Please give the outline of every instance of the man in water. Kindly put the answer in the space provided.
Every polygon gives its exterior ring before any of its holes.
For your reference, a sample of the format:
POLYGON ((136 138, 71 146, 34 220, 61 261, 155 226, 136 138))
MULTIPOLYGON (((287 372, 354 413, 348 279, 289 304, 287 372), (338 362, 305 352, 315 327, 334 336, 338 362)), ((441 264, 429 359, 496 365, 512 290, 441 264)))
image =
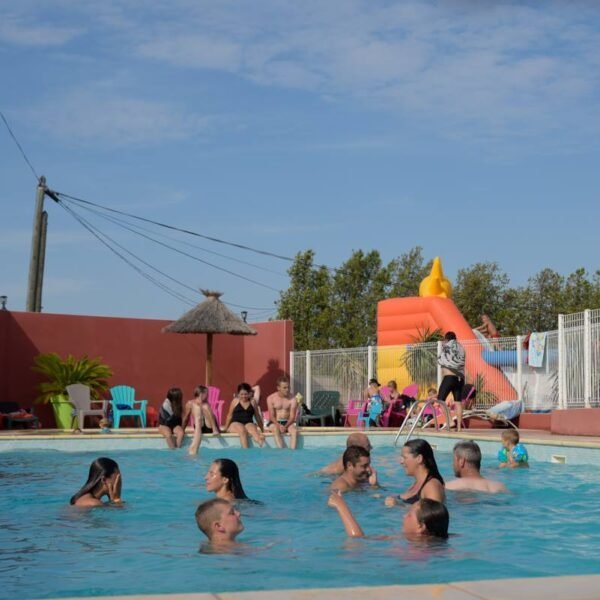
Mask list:
POLYGON ((296 424, 297 402, 290 392, 290 383, 288 377, 280 377, 277 381, 277 391, 267 397, 267 406, 270 417, 270 421, 268 425, 269 430, 274 434, 276 444, 278 448, 283 448, 283 433, 289 433, 290 437, 290 449, 296 449, 298 432, 296 424))
POLYGON ((213 551, 226 551, 236 546, 236 536, 243 531, 244 527, 240 517, 240 514, 233 504, 221 498, 216 498, 204 502, 199 505, 196 511, 195 516, 198 527, 207 537, 210 542, 213 551))
POLYGON ((457 479, 447 482, 445 486, 447 490, 456 491, 473 491, 489 493, 503 493, 508 491, 506 487, 500 482, 488 479, 482 476, 480 472, 481 462, 481 451, 478 445, 472 441, 463 441, 458 443, 454 446, 453 457, 453 468, 457 479))
POLYGON ((355 489, 368 482, 372 472, 370 465, 370 454, 365 448, 358 446, 351 446, 346 449, 343 455, 342 459, 344 471, 331 485, 331 490, 336 491, 343 492, 355 489))
MULTIPOLYGON (((370 453, 372 449, 368 436, 361 432, 356 432, 349 435, 346 442, 346 447, 355 446, 362 447, 370 453)), ((325 475, 340 475, 344 472, 343 457, 340 458, 321 469, 318 473, 325 475)), ((371 465, 371 475, 369 478, 369 484, 373 486, 377 486, 377 475, 374 468, 371 465)))

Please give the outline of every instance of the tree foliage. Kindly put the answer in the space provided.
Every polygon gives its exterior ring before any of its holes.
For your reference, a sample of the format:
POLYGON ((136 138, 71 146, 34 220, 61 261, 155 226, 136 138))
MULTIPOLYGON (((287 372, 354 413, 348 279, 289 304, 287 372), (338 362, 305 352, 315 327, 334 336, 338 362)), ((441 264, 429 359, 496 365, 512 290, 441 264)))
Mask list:
MULTIPOLYGON (((308 250, 298 254, 289 272, 291 285, 280 294, 277 318, 294 320, 295 347, 299 350, 365 346, 376 342, 376 318, 377 302, 390 297, 417 296, 420 281, 430 272, 432 261, 424 259, 422 248, 418 246, 384 264, 378 251, 365 252, 357 249, 335 272, 314 263, 314 251, 308 250)), ((472 327, 481 325, 481 314, 487 314, 492 319, 501 335, 524 334, 531 331, 544 331, 557 328, 557 314, 576 312, 589 308, 600 308, 600 270, 591 276, 583 269, 578 269, 566 277, 547 267, 532 276, 524 286, 512 287, 508 276, 496 262, 480 262, 458 270, 454 290, 454 301, 472 327)))

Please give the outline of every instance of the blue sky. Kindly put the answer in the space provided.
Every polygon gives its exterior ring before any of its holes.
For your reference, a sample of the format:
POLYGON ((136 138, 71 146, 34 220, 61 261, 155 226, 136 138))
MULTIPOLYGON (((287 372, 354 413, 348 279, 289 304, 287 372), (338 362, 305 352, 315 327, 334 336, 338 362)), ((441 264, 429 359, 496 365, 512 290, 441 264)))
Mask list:
MULTIPOLYGON (((229 1, 173 0, 148 3, 134 0, 4 0, 0 5, 0 106, 38 173, 46 175, 50 188, 114 208, 223 239, 289 256, 312 247, 318 262, 336 267, 356 249, 378 249, 386 262, 419 244, 428 258, 440 254, 448 276, 477 261, 496 260, 517 285, 546 266, 567 274, 579 267, 600 268, 598 241, 600 157, 600 10, 595 2, 346 1, 229 1)), ((176 318, 189 306, 155 287, 110 253, 61 207, 48 200, 49 226, 43 306, 46 312, 176 318)), ((272 316, 279 289, 287 287, 288 264, 199 239, 177 237, 201 248, 177 247, 262 284, 256 285, 175 253, 90 215, 92 222, 120 244, 189 287, 220 289, 226 301, 249 308, 251 321, 272 316)), ((0 122, 0 252, 0 293, 9 295, 9 308, 24 310, 36 180, 0 122)))

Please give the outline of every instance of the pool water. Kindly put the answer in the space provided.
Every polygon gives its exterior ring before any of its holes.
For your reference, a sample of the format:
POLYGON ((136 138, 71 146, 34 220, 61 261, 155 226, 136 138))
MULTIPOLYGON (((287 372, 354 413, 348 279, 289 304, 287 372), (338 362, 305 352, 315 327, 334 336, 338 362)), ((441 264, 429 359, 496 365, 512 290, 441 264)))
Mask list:
MULTIPOLYGON (((529 470, 498 470, 491 456, 484 464, 484 474, 502 480, 513 492, 506 496, 449 495, 451 538, 446 542, 414 544, 402 539, 376 539, 400 531, 404 507, 384 508, 383 499, 386 494, 403 491, 410 483, 397 461, 399 450, 377 448, 372 454, 384 490, 349 493, 345 496, 366 533, 375 539, 348 540, 336 512, 326 506, 328 480, 312 474, 340 454, 333 448, 292 452, 269 449, 202 450, 198 457, 190 458, 183 451, 151 450, 111 452, 110 456, 119 462, 123 476, 124 508, 84 510, 68 506, 69 497, 83 484, 96 453, 25 452, 0 454, 0 598, 41 598, 100 595, 234 591, 244 590, 403 584, 479 579, 594 573, 600 572, 600 468, 534 463, 529 470), (246 528, 238 539, 246 545, 235 555, 214 555, 198 553, 204 538, 195 525, 194 512, 199 502, 208 498, 202 478, 212 460, 223 455, 237 461, 247 495, 263 503, 240 506, 246 528)), ((451 455, 438 453, 438 462, 444 476, 451 477, 451 455)))

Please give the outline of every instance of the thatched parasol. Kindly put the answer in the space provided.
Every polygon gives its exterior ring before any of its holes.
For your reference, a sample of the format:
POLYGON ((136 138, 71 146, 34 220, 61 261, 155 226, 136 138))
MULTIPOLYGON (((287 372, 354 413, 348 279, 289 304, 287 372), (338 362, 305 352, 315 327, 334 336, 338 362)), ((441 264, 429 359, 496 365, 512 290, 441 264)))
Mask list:
POLYGON ((207 356, 206 361, 206 386, 212 385, 212 358, 213 334, 254 335, 258 333, 231 311, 227 307, 219 298, 223 293, 209 290, 201 290, 206 297, 204 301, 186 313, 178 320, 163 328, 163 332, 191 334, 196 333, 206 333, 207 356))

